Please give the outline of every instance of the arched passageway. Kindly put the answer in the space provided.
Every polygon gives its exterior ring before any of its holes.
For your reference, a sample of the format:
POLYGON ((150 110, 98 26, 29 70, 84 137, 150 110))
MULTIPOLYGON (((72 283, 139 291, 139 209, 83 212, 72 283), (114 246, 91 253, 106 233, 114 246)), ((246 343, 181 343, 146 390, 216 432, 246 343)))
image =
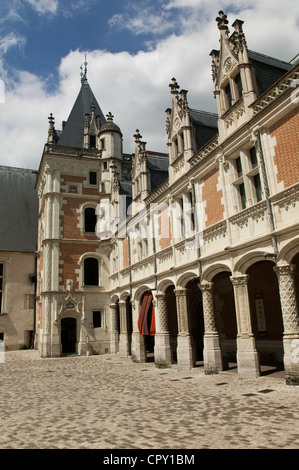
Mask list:
POLYGON ((237 368, 236 362, 237 362, 236 356, 237 350, 236 340, 237 334, 237 326, 233 286, 230 279, 231 273, 229 272, 220 272, 213 278, 214 290, 214 305, 216 320, 216 326, 219 333, 220 345, 222 355, 223 369, 225 370, 233 368, 237 368))
POLYGON ((171 359, 172 363, 177 363, 177 347, 178 325, 176 299, 174 291, 175 287, 174 285, 171 285, 166 288, 165 292, 166 298, 167 325, 169 334, 169 338, 171 350, 171 359))
POLYGON ((187 303, 188 313, 189 331, 191 339, 192 352, 193 356, 193 365, 203 365, 203 351, 204 343, 203 339, 204 335, 204 322, 203 313, 202 294, 198 286, 198 279, 188 281, 186 286, 187 292, 187 303))
POLYGON ((283 369, 283 324, 281 307, 279 291, 278 280, 274 271, 275 263, 267 260, 257 262, 248 268, 246 273, 249 277, 248 282, 248 292, 252 325, 252 329, 256 342, 256 348, 259 355, 259 359, 261 368, 261 374, 264 375, 274 371, 283 369))
POLYGON ((153 297, 152 293, 149 289, 148 291, 144 292, 140 300, 140 308, 138 320, 138 328, 140 333, 143 337, 144 341, 146 356, 146 362, 153 362, 154 360, 155 331, 155 314, 153 302, 152 303, 153 297))

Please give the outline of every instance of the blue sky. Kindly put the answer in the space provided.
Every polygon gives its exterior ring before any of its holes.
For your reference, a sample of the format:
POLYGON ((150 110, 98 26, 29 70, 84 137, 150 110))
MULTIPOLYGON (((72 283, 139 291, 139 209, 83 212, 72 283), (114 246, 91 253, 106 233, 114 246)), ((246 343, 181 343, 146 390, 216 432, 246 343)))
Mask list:
POLYGON ((133 135, 139 127, 148 149, 166 152, 165 109, 172 104, 168 85, 174 75, 182 88, 187 89, 190 107, 216 112, 211 75, 210 51, 218 47, 219 33, 215 20, 219 10, 223 9, 228 16, 231 25, 236 18, 243 19, 248 48, 288 61, 298 53, 299 34, 298 30, 299 8, 297 0, 240 0, 238 2, 207 0, 2 0, 0 6, 0 78, 5 83, 5 100, 0 105, 0 164, 30 168, 38 168, 44 144, 47 138, 48 118, 50 111, 55 115, 57 129, 61 127, 61 122, 67 118, 80 88, 80 67, 87 53, 89 82, 104 113, 112 112, 124 135, 124 151, 132 152, 134 148, 133 135))

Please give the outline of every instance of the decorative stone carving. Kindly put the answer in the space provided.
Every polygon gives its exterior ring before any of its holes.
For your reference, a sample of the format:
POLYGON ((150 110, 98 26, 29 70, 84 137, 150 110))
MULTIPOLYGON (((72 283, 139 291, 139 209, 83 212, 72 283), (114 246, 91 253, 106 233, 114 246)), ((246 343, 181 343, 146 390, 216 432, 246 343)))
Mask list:
POLYGON ((214 308, 213 289, 215 285, 211 282, 203 282, 199 284, 200 291, 202 291, 203 307, 204 316, 205 334, 216 333, 216 328, 214 308))
POLYGON ((243 275, 239 276, 235 276, 229 277, 234 287, 236 308, 237 312, 237 320, 239 320, 238 325, 238 330, 239 335, 252 335, 250 322, 250 315, 248 299, 248 294, 247 287, 249 276, 247 275, 243 275))
POLYGON ((184 287, 179 289, 175 289, 174 291, 176 298, 177 309, 178 319, 179 334, 189 334, 188 324, 187 309, 187 303, 186 299, 187 291, 184 287))
POLYGON ((156 294, 157 306, 158 313, 157 316, 157 333, 168 333, 167 309, 166 298, 166 294, 164 293, 159 293, 161 294, 156 294))
POLYGON ((284 329, 284 335, 294 333, 299 334, 299 319, 297 302, 295 286, 294 277, 294 269, 295 269, 293 265, 284 265, 275 267, 274 270, 278 277, 280 293, 280 297, 283 317, 284 329))

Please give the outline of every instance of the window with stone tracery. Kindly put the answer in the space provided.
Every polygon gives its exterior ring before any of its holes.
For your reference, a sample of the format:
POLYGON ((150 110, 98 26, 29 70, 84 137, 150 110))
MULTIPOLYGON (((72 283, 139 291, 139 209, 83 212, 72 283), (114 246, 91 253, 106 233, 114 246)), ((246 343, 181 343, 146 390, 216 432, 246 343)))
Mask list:
POLYGON ((235 209, 238 211, 246 208, 262 200, 263 198, 263 191, 260 174, 260 170, 255 147, 242 150, 237 157, 231 160, 233 176, 233 185, 235 189, 235 209))

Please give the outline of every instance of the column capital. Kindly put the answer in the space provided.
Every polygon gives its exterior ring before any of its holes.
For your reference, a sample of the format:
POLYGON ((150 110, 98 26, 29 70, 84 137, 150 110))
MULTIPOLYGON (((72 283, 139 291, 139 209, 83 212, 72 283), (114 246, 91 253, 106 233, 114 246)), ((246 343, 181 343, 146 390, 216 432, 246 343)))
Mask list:
POLYGON ((233 285, 237 286, 242 285, 248 285, 249 275, 240 275, 238 276, 230 276, 230 279, 233 285))
POLYGON ((161 293, 157 293, 153 296, 158 300, 162 299, 161 300, 166 298, 166 293, 164 292, 165 293, 159 292, 161 293))
POLYGON ((295 265, 289 264, 291 265, 285 265, 275 266, 273 269, 277 276, 290 275, 292 276, 294 274, 295 270, 295 265))
POLYGON ((203 292, 212 292, 214 288, 214 284, 213 282, 203 281, 202 282, 198 284, 199 289, 203 292))
POLYGON ((178 289, 174 289, 174 292, 176 296, 186 296, 187 294, 187 289, 185 288, 176 288, 178 289))

